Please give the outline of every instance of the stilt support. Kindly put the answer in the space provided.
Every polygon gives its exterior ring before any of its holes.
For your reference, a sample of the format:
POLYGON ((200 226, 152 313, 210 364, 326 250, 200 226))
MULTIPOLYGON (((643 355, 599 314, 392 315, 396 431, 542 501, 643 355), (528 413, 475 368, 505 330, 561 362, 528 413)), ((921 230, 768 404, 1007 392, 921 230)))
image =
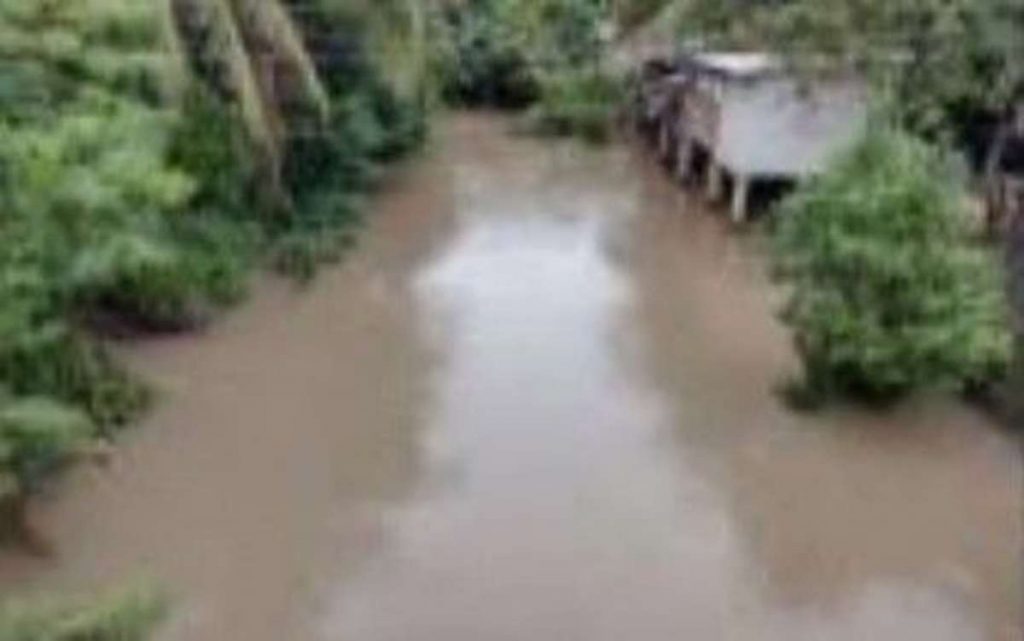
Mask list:
POLYGON ((736 223, 745 223, 748 217, 750 182, 749 177, 738 173, 734 178, 730 209, 732 220, 736 223))
POLYGON ((707 171, 706 194, 709 201, 713 203, 721 201, 724 191, 725 181, 724 170, 722 166, 712 159, 709 163, 707 171))
POLYGON ((677 156, 677 165, 676 169, 678 178, 681 182, 685 183, 689 182, 692 174, 695 151, 695 144, 689 137, 684 135, 680 140, 677 156))

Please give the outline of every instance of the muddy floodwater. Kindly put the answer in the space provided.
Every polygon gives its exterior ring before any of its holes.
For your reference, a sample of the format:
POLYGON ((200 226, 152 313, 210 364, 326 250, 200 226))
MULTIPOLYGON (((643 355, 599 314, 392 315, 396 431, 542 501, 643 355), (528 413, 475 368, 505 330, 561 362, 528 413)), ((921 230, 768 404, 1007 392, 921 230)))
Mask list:
POLYGON ((128 359, 163 389, 162 401, 143 426, 129 434, 107 468, 80 468, 35 507, 34 521, 55 547, 51 558, 35 558, 7 550, 0 558, 0 585, 7 595, 35 590, 81 592, 139 577, 158 580, 173 596, 173 617, 160 636, 167 641, 1021 641, 1024 612, 1024 472, 1018 442, 954 400, 920 399, 887 415, 844 409, 813 415, 794 414, 781 405, 773 390, 796 367, 754 237, 730 234, 721 220, 677 188, 641 154, 623 145, 601 150, 509 136, 506 120, 460 115, 441 124, 431 151, 396 174, 378 203, 359 248, 305 292, 280 281, 261 284, 249 304, 203 335, 160 340, 130 348, 128 359))

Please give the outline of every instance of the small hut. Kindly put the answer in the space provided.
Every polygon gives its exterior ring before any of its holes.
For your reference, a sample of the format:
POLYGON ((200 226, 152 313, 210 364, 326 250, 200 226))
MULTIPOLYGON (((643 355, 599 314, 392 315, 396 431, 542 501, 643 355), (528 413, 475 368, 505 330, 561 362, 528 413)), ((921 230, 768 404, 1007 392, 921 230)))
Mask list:
POLYGON ((670 78, 674 72, 670 63, 666 58, 653 58, 644 62, 640 69, 636 87, 635 103, 633 107, 635 124, 648 140, 658 148, 659 154, 665 154, 670 143, 663 132, 673 121, 673 115, 679 107, 673 99, 670 78))
POLYGON ((851 144, 865 124, 868 110, 865 84, 853 74, 817 72, 798 75, 781 57, 760 53, 698 53, 680 56, 676 63, 676 73, 669 77, 680 98, 672 116, 676 121, 670 129, 677 139, 676 166, 682 179, 689 178, 694 169, 694 158, 699 154, 705 157, 707 190, 711 199, 723 198, 731 183, 731 213, 738 222, 747 217, 750 188, 753 180, 796 181, 822 170, 835 154, 851 144))

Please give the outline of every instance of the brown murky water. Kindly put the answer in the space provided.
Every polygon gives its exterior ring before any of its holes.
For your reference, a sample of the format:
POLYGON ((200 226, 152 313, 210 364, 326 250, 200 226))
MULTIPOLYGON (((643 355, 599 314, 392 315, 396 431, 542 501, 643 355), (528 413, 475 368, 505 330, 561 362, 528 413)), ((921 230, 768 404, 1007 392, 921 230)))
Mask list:
POLYGON ((140 575, 162 580, 176 596, 176 616, 163 636, 174 641, 1021 641, 1024 469, 1017 444, 961 405, 939 400, 921 401, 884 417, 850 410, 800 417, 780 407, 772 388, 794 365, 756 251, 669 184, 662 174, 628 149, 593 150, 507 137, 501 120, 461 116, 445 126, 438 149, 394 181, 358 251, 304 294, 274 282, 261 288, 253 303, 205 336, 162 341, 140 347, 131 358, 168 390, 163 404, 106 470, 82 470, 38 510, 37 520, 59 550, 52 560, 29 559, 7 552, 0 560, 0 579, 8 592, 30 588, 83 590, 140 575))

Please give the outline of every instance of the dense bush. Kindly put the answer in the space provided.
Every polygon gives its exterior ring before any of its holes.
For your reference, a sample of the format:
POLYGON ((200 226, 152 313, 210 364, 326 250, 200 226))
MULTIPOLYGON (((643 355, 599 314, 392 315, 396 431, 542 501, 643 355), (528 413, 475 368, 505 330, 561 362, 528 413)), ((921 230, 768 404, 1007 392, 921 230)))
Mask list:
POLYGON ((31 490, 45 475, 64 462, 93 437, 94 429, 90 418, 81 411, 45 398, 23 398, 18 400, 0 399, 0 500, 13 500, 31 490))
MULTIPOLYGON (((472 0, 454 6, 447 12, 447 24, 453 46, 447 57, 444 92, 449 102, 461 105, 520 109, 529 106, 542 97, 546 85, 545 77, 554 77, 550 82, 557 82, 561 75, 571 75, 597 66, 603 53, 602 31, 610 17, 610 4, 602 0, 472 0)), ((552 93, 549 103, 558 96, 552 93)))
POLYGON ((883 401, 893 400, 917 388, 962 388, 985 384, 1004 375, 1011 349, 1003 287, 995 258, 972 241, 962 205, 965 201, 961 183, 938 152, 906 134, 878 128, 826 174, 809 182, 783 205, 777 231, 779 274, 791 294, 783 318, 792 329, 805 372, 802 390, 809 401, 839 395, 883 401))
POLYGON ((379 183, 382 165, 400 158, 422 143, 427 133, 426 108, 418 96, 400 96, 384 79, 377 61, 372 58, 365 15, 331 3, 311 4, 300 14, 304 27, 308 32, 318 71, 331 100, 331 107, 325 127, 299 127, 290 137, 283 170, 285 184, 293 196, 296 207, 292 216, 271 226, 272 246, 270 252, 272 265, 280 271, 305 279, 311 278, 319 264, 336 260, 352 240, 354 228, 360 223, 364 194, 379 183))
POLYGON ((174 119, 155 102, 163 81, 161 58, 144 48, 159 22, 152 10, 133 3, 82 0, 54 3, 0 2, 0 139, 0 277, 0 384, 8 393, 0 402, 0 441, 3 449, 0 466, 6 490, 27 491, 86 439, 98 436, 132 418, 144 404, 147 394, 118 367, 81 325, 105 308, 117 308, 148 322, 163 324, 190 306, 195 291, 168 237, 166 220, 186 204, 194 185, 191 178, 168 164, 163 156, 174 119))
POLYGON ((449 11, 448 19, 454 47, 444 83, 444 96, 449 103, 472 107, 485 106, 516 109, 530 105, 539 96, 539 80, 524 39, 519 37, 512 25, 500 18, 498 2, 472 2, 449 11))
POLYGON ((528 123, 531 129, 541 134, 565 136, 576 136, 592 142, 604 142, 611 135, 624 91, 618 82, 595 69, 585 70, 569 70, 550 75, 542 82, 541 98, 528 114, 528 123))
POLYGON ((602 0, 472 0, 455 6, 446 13, 452 48, 446 57, 444 95, 448 102, 461 106, 521 109, 531 107, 526 119, 527 130, 546 135, 579 136, 593 142, 603 141, 610 135, 618 106, 624 93, 616 81, 604 72, 603 57, 605 47, 603 30, 611 27, 611 4, 602 0))

